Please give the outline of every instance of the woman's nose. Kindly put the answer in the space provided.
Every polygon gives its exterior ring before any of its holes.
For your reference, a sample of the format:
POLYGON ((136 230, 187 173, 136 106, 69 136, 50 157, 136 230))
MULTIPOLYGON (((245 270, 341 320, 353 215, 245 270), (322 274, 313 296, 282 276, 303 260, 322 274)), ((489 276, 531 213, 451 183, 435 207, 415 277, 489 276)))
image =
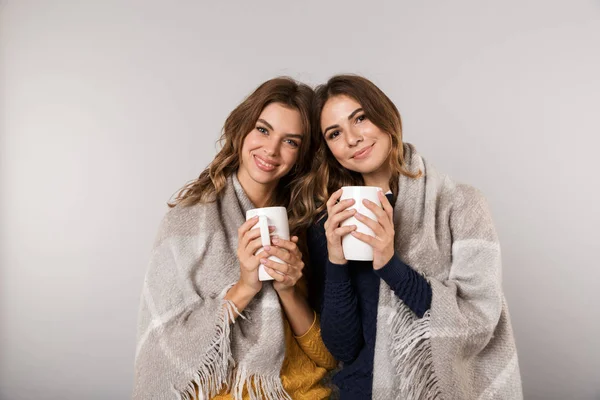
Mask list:
POLYGON ((353 147, 359 144, 364 139, 361 132, 357 130, 350 129, 350 130, 346 131, 348 132, 346 136, 348 145, 352 147, 353 147))
POLYGON ((278 140, 270 140, 265 144, 264 149, 266 154, 270 156, 276 156, 278 153, 280 144, 278 140))

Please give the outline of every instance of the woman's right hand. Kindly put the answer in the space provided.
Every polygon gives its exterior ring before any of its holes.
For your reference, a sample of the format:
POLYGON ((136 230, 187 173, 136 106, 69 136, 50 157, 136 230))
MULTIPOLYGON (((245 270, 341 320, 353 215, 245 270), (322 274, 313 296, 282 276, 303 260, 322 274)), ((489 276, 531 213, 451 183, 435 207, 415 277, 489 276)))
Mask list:
POLYGON ((357 229, 356 225, 340 226, 342 222, 351 217, 356 213, 356 209, 346 209, 354 204, 355 199, 348 199, 337 202, 342 194, 342 189, 333 193, 327 202, 327 207, 328 217, 324 225, 327 242, 329 261, 335 264, 346 264, 347 262, 344 256, 342 246, 342 237, 357 229))
MULTIPOLYGON (((258 217, 256 216, 247 221, 238 228, 238 244, 237 255, 240 265, 240 277, 238 284, 250 291, 253 295, 259 292, 262 287, 262 283, 258 277, 258 270, 260 262, 260 255, 254 255, 262 246, 260 228, 252 229, 258 221, 258 217)), ((273 227, 269 227, 270 232, 273 227)))

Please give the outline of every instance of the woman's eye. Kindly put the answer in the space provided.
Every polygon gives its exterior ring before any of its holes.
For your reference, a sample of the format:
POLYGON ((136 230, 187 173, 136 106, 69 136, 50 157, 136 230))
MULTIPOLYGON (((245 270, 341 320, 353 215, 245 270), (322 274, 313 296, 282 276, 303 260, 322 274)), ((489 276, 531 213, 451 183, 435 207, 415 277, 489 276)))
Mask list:
POLYGON ((366 118, 366 117, 364 114, 359 116, 356 119, 357 124, 359 122, 360 122, 364 121, 366 118))
POLYGON ((295 148, 298 148, 299 146, 299 144, 295 141, 290 139, 286 139, 285 142, 286 143, 290 145, 295 148))
POLYGON ((337 137, 338 135, 339 137, 340 132, 338 131, 335 131, 331 132, 328 136, 329 139, 333 139, 337 137))
POLYGON ((267 129, 259 126, 257 126, 256 129, 263 134, 268 134, 268 133, 267 129))

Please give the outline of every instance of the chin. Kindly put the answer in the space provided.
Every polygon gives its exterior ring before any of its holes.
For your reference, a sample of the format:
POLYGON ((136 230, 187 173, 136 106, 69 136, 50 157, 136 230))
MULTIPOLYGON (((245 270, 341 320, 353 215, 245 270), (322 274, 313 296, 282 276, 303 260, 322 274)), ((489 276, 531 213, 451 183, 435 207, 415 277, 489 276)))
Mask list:
POLYGON ((370 160, 365 160, 366 162, 357 163, 353 161, 351 165, 345 166, 348 169, 355 172, 363 174, 370 174, 380 169, 383 165, 383 163, 374 162, 370 160))
POLYGON ((275 181, 279 180, 279 178, 274 175, 266 176, 260 172, 258 173, 257 174, 256 172, 251 174, 251 178, 256 182, 262 184, 269 184, 275 181))
POLYGON ((255 170, 251 172, 251 178, 256 182, 262 184, 270 184, 274 182, 278 182, 282 177, 284 177, 288 172, 282 173, 279 171, 276 173, 268 174, 262 171, 258 170, 259 171, 255 170))

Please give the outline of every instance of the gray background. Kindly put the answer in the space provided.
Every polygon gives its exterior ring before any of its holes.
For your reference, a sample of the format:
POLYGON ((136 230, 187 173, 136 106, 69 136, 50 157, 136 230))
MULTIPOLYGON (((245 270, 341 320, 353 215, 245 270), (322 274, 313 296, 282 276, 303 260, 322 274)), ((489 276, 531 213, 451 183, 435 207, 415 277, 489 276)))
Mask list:
POLYGON ((215 143, 227 114, 262 81, 283 73, 316 85, 334 73, 351 72, 367 75, 391 97, 403 115, 406 139, 443 171, 484 191, 491 204, 503 246, 504 286, 512 313, 526 399, 600 399, 600 338, 598 238, 600 191, 597 161, 600 129, 600 3, 596 1, 519 1, 385 2, 249 1, 233 5, 214 2, 52 1, 1 1, 0 6, 0 399, 125 399, 130 397, 139 293, 151 246, 168 197, 186 181, 198 175, 215 154, 215 143))

